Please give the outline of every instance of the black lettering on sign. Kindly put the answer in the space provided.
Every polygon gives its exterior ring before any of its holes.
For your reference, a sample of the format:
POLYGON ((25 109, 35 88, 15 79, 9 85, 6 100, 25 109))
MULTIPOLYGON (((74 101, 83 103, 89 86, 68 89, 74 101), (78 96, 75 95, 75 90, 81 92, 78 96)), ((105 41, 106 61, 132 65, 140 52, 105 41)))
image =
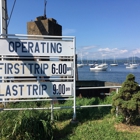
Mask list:
POLYGON ((28 41, 30 42, 26 41, 23 42, 19 41, 10 41, 9 44, 9 48, 8 46, 9 52, 24 53, 61 53, 62 51, 62 45, 59 41, 58 43, 54 42, 43 42, 37 41, 39 42, 33 41, 34 42, 28 41))

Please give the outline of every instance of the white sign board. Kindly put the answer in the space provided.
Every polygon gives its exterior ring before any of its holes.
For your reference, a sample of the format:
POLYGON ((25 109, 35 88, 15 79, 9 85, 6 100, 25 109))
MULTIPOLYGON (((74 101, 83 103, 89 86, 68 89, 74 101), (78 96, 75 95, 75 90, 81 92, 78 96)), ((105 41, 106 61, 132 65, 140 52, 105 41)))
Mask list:
POLYGON ((23 83, 1 83, 0 86, 0 98, 5 99, 11 98, 15 99, 16 98, 38 98, 55 97, 65 97, 72 96, 73 94, 73 82, 39 82, 41 83, 35 82, 29 82, 25 83, 25 82, 23 83))
POLYGON ((12 38, 0 38, 0 55, 5 57, 0 62, 0 75, 4 79, 0 85, 0 98, 4 99, 8 99, 31 98, 35 98, 58 97, 67 97, 74 96, 75 94, 75 42, 74 38, 70 37, 63 37, 60 39, 54 36, 48 38, 43 35, 41 39, 35 38, 33 39, 23 36, 25 39, 22 38, 22 35, 20 35, 19 38, 15 38, 15 36, 12 38), (22 81, 19 82, 13 79, 11 82, 4 83, 7 79, 8 76, 9 80, 14 77, 21 77, 28 82, 22 81), (29 81, 29 77, 38 77, 38 81, 29 81), (43 77, 50 77, 50 81, 42 81, 43 77), (51 57, 48 61, 41 59, 42 57, 48 59, 51 57), (19 56, 19 60, 15 60, 15 56, 19 56), (22 57, 28 57, 26 60, 22 57), (62 61, 58 59, 64 60, 62 61))
POLYGON ((6 55, 23 56, 28 56, 32 57, 37 56, 73 56, 74 54, 74 45, 72 41, 67 41, 61 40, 55 41, 37 40, 25 40, 15 39, 11 39, 7 38, 9 39, 0 39, 0 49, 1 47, 0 55, 6 55))
POLYGON ((74 73, 73 70, 74 65, 73 62, 67 61, 0 61, 0 74, 1 76, 18 77, 16 76, 20 77, 25 76, 29 77, 34 76, 63 76, 61 75, 68 76, 73 76, 74 73))

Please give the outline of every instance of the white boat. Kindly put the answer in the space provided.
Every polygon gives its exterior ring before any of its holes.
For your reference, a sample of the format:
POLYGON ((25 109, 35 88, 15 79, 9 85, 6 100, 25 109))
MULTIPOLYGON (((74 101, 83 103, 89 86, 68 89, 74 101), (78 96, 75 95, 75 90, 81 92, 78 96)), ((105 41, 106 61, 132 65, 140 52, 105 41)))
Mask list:
POLYGON ((96 63, 93 65, 97 66, 99 64, 96 63))
POLYGON ((118 64, 115 59, 115 56, 114 58, 114 62, 109 65, 112 66, 118 66, 118 64))
POLYGON ((138 66, 140 64, 135 63, 131 64, 134 66, 138 66))
POLYGON ((125 66, 127 67, 125 68, 130 69, 137 69, 138 65, 139 64, 130 64, 125 66))
POLYGON ((95 64, 89 63, 88 65, 91 66, 95 64))
POLYGON ((125 66, 129 65, 129 63, 125 62, 127 63, 124 63, 125 66))
POLYGON ((127 69, 137 69, 138 65, 135 61, 135 57, 133 58, 132 56, 132 63, 131 63, 127 65, 126 66, 127 69))
POLYGON ((77 64, 77 67, 83 67, 83 64, 77 64))
POLYGON ((102 67, 106 67, 104 66, 108 67, 108 64, 107 63, 103 63, 98 66, 102 67))
POLYGON ((129 61, 130 63, 129 58, 127 58, 127 60, 124 64, 125 66, 129 65, 129 61))
POLYGON ((106 64, 100 64, 98 65, 94 65, 90 67, 90 70, 93 71, 106 71, 108 67, 108 65, 106 64))
POLYGON ((97 61, 94 61, 94 58, 91 63, 88 63, 89 66, 98 65, 97 61))
POLYGON ((116 63, 112 63, 109 65, 114 66, 118 66, 118 64, 116 63))
POLYGON ((97 66, 99 64, 95 63, 91 63, 87 65, 91 66, 97 66))

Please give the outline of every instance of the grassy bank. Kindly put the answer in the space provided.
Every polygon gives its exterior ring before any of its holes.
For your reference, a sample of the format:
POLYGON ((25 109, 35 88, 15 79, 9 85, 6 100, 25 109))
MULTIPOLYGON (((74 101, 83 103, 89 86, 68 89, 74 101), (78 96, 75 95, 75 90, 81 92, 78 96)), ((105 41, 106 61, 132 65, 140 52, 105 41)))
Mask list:
POLYGON ((105 116, 107 117, 101 119, 95 120, 87 120, 83 122, 79 122, 78 124, 70 124, 69 121, 64 121, 58 122, 56 123, 57 129, 56 133, 55 134, 55 139, 66 140, 140 140, 140 128, 137 126, 128 126, 120 123, 116 123, 116 119, 109 115, 105 116))
MULTIPOLYGON (((0 131, 1 137, 0 135, 1 140, 39 140, 45 139, 62 140, 92 140, 90 139, 97 140, 110 140, 108 139, 115 140, 140 140, 140 126, 128 126, 121 123, 119 121, 120 118, 117 118, 110 113, 111 107, 97 107, 95 108, 89 108, 77 109, 77 119, 78 123, 70 123, 73 115, 73 109, 54 110, 54 122, 51 121, 50 116, 50 110, 36 110, 28 111, 30 110, 22 111, 6 111, 0 112, 0 131)), ((112 96, 109 96, 103 100, 96 98, 86 99, 88 98, 77 98, 76 101, 77 106, 82 105, 105 104, 111 104, 112 96)), ((50 106, 50 102, 34 102, 30 103, 25 101, 24 103, 12 103, 8 104, 7 108, 16 107, 14 108, 25 107, 46 107, 50 106)), ((54 106, 72 106, 74 102, 70 101, 66 101, 64 102, 59 102, 54 104, 54 106)))

